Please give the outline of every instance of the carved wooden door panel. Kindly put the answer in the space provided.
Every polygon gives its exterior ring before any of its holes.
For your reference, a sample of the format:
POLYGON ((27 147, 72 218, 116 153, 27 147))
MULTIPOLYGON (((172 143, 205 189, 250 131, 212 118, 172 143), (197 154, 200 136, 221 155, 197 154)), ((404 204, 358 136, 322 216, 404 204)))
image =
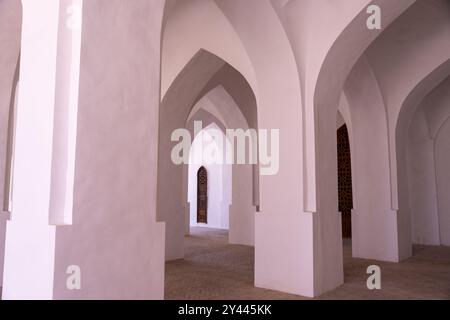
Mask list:
POLYGON ((351 213, 353 208, 352 187, 351 157, 350 145, 347 126, 343 125, 337 132, 338 160, 338 184, 339 206, 339 210, 342 214, 342 229, 344 238, 351 238, 351 213))
POLYGON ((208 197, 207 193, 208 183, 208 179, 207 172, 205 167, 201 167, 198 171, 197 176, 197 223, 207 223, 207 217, 208 197))

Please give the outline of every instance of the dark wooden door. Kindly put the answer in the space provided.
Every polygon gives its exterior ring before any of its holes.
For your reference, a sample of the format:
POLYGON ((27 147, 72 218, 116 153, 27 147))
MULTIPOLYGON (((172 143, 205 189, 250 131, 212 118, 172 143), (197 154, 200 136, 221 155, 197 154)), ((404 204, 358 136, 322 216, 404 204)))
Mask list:
POLYGON ((207 172, 206 168, 202 166, 198 171, 197 176, 197 223, 207 223, 207 217, 208 197, 207 191, 208 185, 208 179, 207 172))
POLYGON ((351 230, 351 213, 353 208, 352 187, 351 157, 350 145, 347 126, 343 125, 337 132, 338 169, 338 184, 339 206, 339 210, 342 214, 342 232, 344 238, 351 238, 352 235, 351 230))

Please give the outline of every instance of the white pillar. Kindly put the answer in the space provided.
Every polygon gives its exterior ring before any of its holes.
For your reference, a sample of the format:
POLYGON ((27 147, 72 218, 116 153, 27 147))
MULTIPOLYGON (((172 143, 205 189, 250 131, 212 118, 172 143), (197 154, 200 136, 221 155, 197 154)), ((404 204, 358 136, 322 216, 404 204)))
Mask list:
POLYGON ((77 29, 77 13, 67 9, 73 5, 81 5, 82 0, 22 0, 23 8, 23 17, 21 59, 21 69, 14 155, 13 180, 13 192, 14 196, 11 219, 7 225, 6 238, 3 299, 53 299, 54 262, 55 256, 55 227, 50 224, 67 224, 71 222, 75 146, 80 44, 81 31, 77 29))

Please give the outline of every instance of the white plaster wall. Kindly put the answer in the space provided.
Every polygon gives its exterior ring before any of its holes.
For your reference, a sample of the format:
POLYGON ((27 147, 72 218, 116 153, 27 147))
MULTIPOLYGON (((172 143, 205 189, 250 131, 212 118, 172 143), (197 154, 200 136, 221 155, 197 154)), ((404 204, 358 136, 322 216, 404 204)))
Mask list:
MULTIPOLYGON (((328 183, 328 180, 336 175, 336 164, 330 160, 336 157, 334 138, 335 134, 330 128, 335 121, 335 114, 329 111, 331 106, 335 106, 339 91, 344 87, 345 81, 351 69, 357 62, 361 54, 380 33, 369 31, 365 25, 367 14, 364 7, 360 14, 354 19, 339 36, 338 40, 332 46, 325 60, 319 75, 314 96, 314 101, 317 112, 315 138, 317 148, 315 153, 321 156, 316 158, 317 170, 317 200, 318 212, 322 212, 331 219, 336 212, 337 202, 337 194, 336 187, 328 183), (339 72, 335 71, 338 64, 339 72), (335 77, 336 72, 339 76, 335 77)), ((388 206, 380 204, 381 208, 373 205, 384 196, 388 181, 384 183, 373 183, 374 190, 368 190, 371 186, 367 184, 361 189, 355 187, 356 201, 360 200, 361 215, 355 214, 355 222, 352 227, 361 229, 354 234, 362 236, 356 242, 354 248, 359 255, 369 258, 391 261, 398 261, 396 214, 388 206)), ((383 182, 383 170, 377 171, 377 165, 387 167, 388 161, 373 161, 374 165, 367 161, 370 155, 366 154, 355 155, 357 161, 361 158, 362 166, 355 165, 356 172, 354 176, 356 184, 360 178, 367 177, 383 182), (358 167, 362 169, 363 174, 361 177, 358 167)), ((413 2, 385 1, 380 3, 385 27, 406 9, 413 2)), ((354 119, 353 135, 355 139, 354 143, 355 149, 361 143, 356 141, 360 137, 356 133, 358 121, 354 119)), ((382 114, 373 109, 370 114, 376 115, 375 121, 381 125, 383 120, 382 114)), ((379 159, 387 154, 387 148, 373 154, 379 159)), ((383 140, 373 143, 375 148, 383 147, 383 140)), ((379 101, 379 95, 374 91, 369 93, 379 101)), ((383 132, 387 127, 378 127, 377 130, 383 132)), ((322 228, 330 228, 331 224, 324 224, 322 228)), ((373 134, 366 130, 364 137, 373 134)), ((330 249, 324 248, 323 255, 330 249)), ((340 228, 335 221, 334 228, 340 228)), ((375 125, 374 121, 370 124, 375 125)))
POLYGON ((442 238, 448 231, 448 225, 440 223, 446 220, 446 213, 449 209, 445 203, 447 198, 448 184, 448 132, 446 128, 450 113, 450 77, 443 81, 420 102, 409 126, 408 131, 407 152, 406 156, 409 209, 411 213, 412 237, 413 243, 428 245, 438 245, 445 244, 442 238))
POLYGON ((223 143, 227 142, 226 138, 216 124, 212 124, 207 127, 199 134, 195 137, 190 154, 188 197, 190 204, 190 226, 199 226, 211 228, 229 230, 229 208, 231 203, 232 173, 231 166, 224 163, 225 150, 224 152, 225 145, 220 145, 215 141, 214 137, 220 136, 223 143), (208 176, 208 224, 197 223, 197 172, 202 165, 206 168, 208 176), (206 153, 210 154, 212 151, 215 155, 214 158, 220 161, 210 161, 206 153))
POLYGON ((304 150, 305 164, 304 168, 305 188, 305 207, 307 211, 317 212, 316 185, 316 163, 321 160, 315 158, 316 151, 315 124, 315 109, 319 103, 333 110, 329 113, 334 117, 344 83, 354 64, 359 58, 367 46, 399 15, 410 5, 414 2, 414 0, 398 1, 376 1, 377 5, 381 7, 383 14, 383 30, 369 30, 366 26, 367 13, 366 8, 375 1, 365 0, 337 1, 291 0, 285 2, 280 14, 290 40, 295 56, 302 87, 302 94, 305 121, 303 131, 306 136, 304 150), (316 101, 327 98, 326 102, 316 101), (333 23, 333 29, 328 26, 333 23), (338 65, 339 72, 335 72, 338 65))
POLYGON ((312 212, 316 211, 315 177, 314 172, 315 168, 314 119, 313 99, 315 86, 321 67, 329 49, 339 34, 347 25, 361 10, 369 1, 359 1, 333 2, 334 10, 329 10, 330 3, 325 1, 303 0, 291 0, 286 2, 282 11, 281 16, 288 34, 296 60, 302 91, 304 122, 303 131, 306 137, 304 148, 304 158, 305 210, 312 212), (334 27, 329 29, 329 21, 333 21, 334 27), (317 41, 320 37, 321 41, 317 41))
POLYGON ((163 1, 136 0, 132 1, 110 0, 106 1, 85 1, 83 15, 83 30, 75 181, 73 225, 56 228, 56 257, 54 277, 54 299, 162 299, 164 295, 164 223, 156 223, 157 144, 158 126, 159 89, 161 29, 164 5, 163 1), (69 265, 78 265, 81 269, 81 290, 68 291, 66 287, 67 271, 69 265))
POLYGON ((352 168, 354 209, 352 215, 352 244, 353 256, 363 258, 369 258, 388 261, 398 261, 398 242, 396 237, 397 221, 396 212, 391 209, 390 174, 388 147, 387 117, 383 99, 376 80, 364 54, 355 65, 346 82, 345 88, 345 96, 347 97, 351 122, 350 132, 352 145, 352 168))
POLYGON ((18 115, 16 123, 16 135, 14 153, 14 182, 13 189, 14 197, 11 220, 7 222, 5 249, 3 299, 53 299, 55 234, 55 227, 49 225, 49 207, 51 188, 51 168, 54 115, 55 83, 59 17, 59 3, 49 0, 37 2, 28 0, 23 0, 23 22, 20 66, 21 66, 18 106, 18 115), (36 30, 42 31, 36 34, 36 30), (36 105, 41 106, 37 110, 36 105))
POLYGON ((253 90, 256 91, 255 78, 252 65, 246 52, 238 33, 214 1, 196 0, 183 0, 178 2, 172 8, 166 22, 166 27, 164 31, 162 64, 163 68, 161 78, 161 96, 164 97, 170 86, 191 58, 196 54, 199 49, 203 49, 212 53, 218 56, 235 68, 240 71, 250 84, 253 90), (207 20, 208 28, 204 28, 207 20))
MULTIPOLYGON (((407 151, 408 135, 411 122, 415 112, 420 108, 419 104, 432 90, 438 86, 441 81, 450 73, 450 61, 441 65, 432 71, 423 79, 419 83, 407 97, 402 108, 398 121, 396 132, 396 151, 395 155, 390 153, 391 159, 396 158, 395 174, 391 175, 391 179, 395 179, 398 185, 395 189, 398 194, 393 200, 398 201, 399 209, 399 230, 402 234, 399 248, 403 253, 403 258, 407 252, 411 253, 411 222, 410 201, 411 195, 409 194, 407 164, 407 151)), ((427 109, 435 104, 428 104, 427 109)), ((391 169, 394 167, 391 164, 391 169)), ((390 134, 390 141, 392 139, 390 134)), ((428 126, 431 127, 429 122, 428 126)))
POLYGON ((407 172, 409 199, 409 206, 411 215, 412 239, 413 243, 425 245, 440 245, 439 232, 439 222, 437 196, 436 173, 434 147, 435 143, 429 133, 429 129, 424 112, 424 108, 420 108, 417 112, 409 128, 409 139, 407 149, 407 172))
POLYGON ((450 122, 448 119, 441 129, 437 138, 435 146, 436 168, 437 190, 437 195, 439 215, 439 232, 441 245, 450 246, 450 168, 450 122))
MULTIPOLYGON (((337 181, 336 147, 336 136, 335 127, 337 110, 345 82, 351 70, 363 52, 382 31, 367 30, 366 23, 367 16, 366 8, 372 1, 348 1, 344 2, 328 1, 289 1, 285 7, 284 16, 297 63, 302 86, 304 111, 303 132, 305 141, 303 151, 304 163, 304 209, 315 213, 314 220, 314 258, 315 292, 322 293, 339 285, 343 282, 342 269, 341 220, 337 210, 337 188, 335 184, 329 184, 330 179, 337 181), (331 20, 335 27, 329 28, 331 20), (325 238, 319 235, 328 234, 325 238)), ((383 11, 383 23, 385 27, 398 17, 413 1, 376 1, 383 11)), ((395 237, 396 230, 395 225, 388 231, 395 234, 390 237, 395 237)), ((367 239, 368 244, 372 241, 377 243, 375 239, 367 239)), ((380 245, 377 251, 381 252, 384 246, 380 245)))
MULTIPOLYGON (((205 47, 234 66, 245 76, 257 95, 260 127, 282 129, 280 174, 261 180, 261 214, 257 214, 256 241, 256 284, 263 287, 308 295, 317 295, 342 283, 342 252, 339 242, 340 220, 336 214, 336 189, 328 181, 336 173, 334 160, 336 111, 344 82, 354 63, 365 48, 379 33, 366 35, 364 10, 369 1, 352 0, 331 9, 329 2, 291 0, 283 10, 274 11, 270 1, 204 1, 184 1, 173 9, 164 44, 162 92, 169 92, 179 73, 201 47, 205 47), (319 122, 314 121, 315 105, 319 105, 319 122), (328 21, 336 22, 337 28, 328 28, 328 21), (277 19, 285 15, 291 17, 282 23, 277 19), (302 102, 301 88, 307 93, 302 102), (315 124, 326 128, 316 131, 315 124), (324 142, 317 148, 315 141, 324 142)), ((154 223, 156 196, 156 144, 159 94, 155 90, 159 85, 159 35, 163 2, 136 0, 130 4, 117 0, 88 2, 89 29, 85 43, 83 79, 80 106, 84 107, 80 117, 74 225, 57 229, 57 250, 56 291, 58 297, 118 297, 110 294, 119 291, 126 297, 148 297, 146 283, 153 287, 152 296, 161 297, 163 252, 161 248, 162 226, 154 223), (78 262, 86 272, 86 291, 69 295, 63 290, 65 265, 78 262), (126 294, 125 273, 130 270, 130 264, 142 283, 132 283, 133 294, 126 294), (142 251, 153 250, 155 262, 147 256, 144 262, 127 254, 137 247, 142 251), (109 283, 109 277, 120 274, 120 281, 109 283), (131 27, 137 21, 144 30, 131 27), (112 21, 130 21, 116 26, 112 21), (146 274, 146 270, 154 271, 153 277, 146 274), (101 273, 107 263, 109 272, 101 273), (105 19, 95 21, 100 13, 105 19)), ((384 99, 389 110, 390 138, 395 139, 396 113, 411 90, 431 72, 448 59, 449 48, 443 40, 448 36, 448 2, 433 0, 416 7, 393 29, 370 49, 368 56, 381 90, 378 100, 384 99), (403 41, 398 40, 406 25, 409 31, 403 41)), ((161 152, 169 152, 168 132, 184 124, 189 110, 212 77, 223 67, 224 63, 207 56, 198 73, 180 84, 174 98, 163 104, 162 114, 176 119, 168 124, 163 121, 161 152)), ((181 200, 162 210, 170 215, 167 221, 176 225, 167 237, 173 243, 182 238, 183 223, 173 223, 183 215, 181 200)), ((389 1, 382 2, 385 21, 389 22, 415 1, 389 1)), ((410 250, 407 218, 402 218, 399 228, 402 234, 400 258, 407 257, 410 250)), ((168 197, 169 191, 174 190, 176 199, 183 199, 180 179, 174 179, 158 197, 168 197)), ((389 153, 383 140, 374 141, 366 137, 363 142, 376 142, 381 166, 386 166, 385 158, 389 153)), ((397 242, 395 222, 373 230, 386 231, 388 243, 397 242)), ((369 169, 371 176, 383 182, 387 175, 374 176, 378 165, 372 167, 367 153, 361 168, 369 169)), ((163 178, 181 177, 181 169, 173 173, 168 165, 159 172, 163 178)), ((373 129, 385 128, 377 110, 373 129)), ((182 256, 182 249, 169 246, 170 257, 182 256)), ((447 151, 439 146, 439 159, 446 160, 447 151)), ((395 143, 391 143, 390 154, 396 154, 395 143)), ((365 240, 369 242, 378 236, 376 232, 365 240)), ((361 230, 370 229, 369 218, 361 230)), ((385 199, 385 190, 380 190, 379 198, 385 199)), ((364 205, 370 205, 371 197, 367 197, 364 205)), ((448 143, 444 135, 441 139, 444 146, 448 143)), ((444 178, 443 190, 449 190, 444 178)), ((392 210, 398 209, 393 198, 392 210)))
MULTIPOLYGON (((330 56, 322 68, 323 79, 319 77, 318 88, 326 88, 326 94, 316 95, 318 103, 327 107, 334 103, 328 98, 337 97, 337 92, 333 91, 339 88, 339 81, 335 81, 334 77, 326 77, 326 69, 336 73, 335 66, 339 65, 342 70, 352 66, 352 59, 358 57, 364 49, 371 43, 373 44, 366 50, 366 54, 370 55, 368 62, 373 69, 375 84, 371 86, 379 89, 378 97, 376 100, 380 107, 384 105, 388 108, 390 104, 390 93, 385 92, 385 89, 392 90, 393 83, 390 83, 388 87, 379 73, 384 71, 393 72, 395 66, 397 69, 401 63, 408 73, 417 73, 413 76, 405 76, 405 82, 412 81, 415 77, 419 82, 424 76, 418 74, 426 68, 428 62, 430 67, 428 72, 441 63, 442 59, 435 57, 436 53, 444 55, 449 51, 444 49, 448 44, 448 28, 446 24, 448 21, 446 8, 447 4, 441 1, 431 2, 420 2, 408 1, 400 2, 386 1, 381 3, 376 3, 381 5, 383 14, 383 32, 381 34, 373 31, 360 41, 355 40, 368 31, 363 29, 363 21, 367 16, 364 7, 358 17, 351 22, 333 45, 332 50, 327 54, 330 56), (417 40, 423 37, 424 41, 433 43, 437 49, 431 49, 429 44, 421 46, 422 50, 426 50, 429 55, 428 61, 419 67, 410 67, 416 64, 415 60, 417 51, 410 48, 404 50, 399 48, 403 46, 407 47, 417 45, 417 40), (405 28, 400 26, 413 25, 418 29, 404 32, 405 28), (372 56, 376 56, 378 65, 372 65, 372 56), (395 55, 395 64, 390 67, 385 67, 393 62, 392 55, 395 55), (437 31, 423 32, 424 28, 432 29, 437 31), (336 62, 336 59, 345 59, 346 63, 340 62, 336 62), (339 43, 345 43, 345 47, 339 48, 339 43), (380 71, 377 67, 380 66, 387 69, 380 71), (427 35, 433 33, 432 39, 429 39, 427 35), (334 79, 332 83, 327 84, 330 79, 334 79), (342 50, 346 50, 347 54, 343 54, 342 50), (417 21, 424 24, 423 28, 417 21), (345 42, 345 38, 352 43, 345 42), (401 37, 402 41, 398 41, 401 37), (373 48, 378 48, 377 51, 373 48)), ((384 205, 383 209, 376 211, 386 212, 386 217, 392 221, 381 228, 385 231, 391 234, 386 240, 390 245, 390 252, 395 252, 397 244, 393 244, 391 240, 395 242, 401 242, 401 250, 398 250, 397 256, 389 253, 387 258, 395 260, 403 259, 409 256, 411 248, 408 244, 408 229, 410 226, 406 215, 396 215, 395 210, 398 208, 396 204, 396 199, 391 199, 392 204, 391 207, 384 205), (402 234, 397 241, 397 232, 402 234), (397 217, 399 227, 397 228, 397 217)), ((382 169, 388 167, 392 169, 395 165, 389 164, 383 159, 381 162, 373 161, 373 163, 380 164, 379 172, 384 174, 377 178, 381 183, 386 175, 382 169)), ((379 138, 388 137, 391 149, 391 142, 394 134, 385 132, 385 126, 382 127, 378 127, 379 138)), ((378 157, 391 156, 396 153, 391 150, 389 150, 378 151, 378 157)), ((392 193, 397 191, 396 178, 389 173, 392 182, 386 185, 391 185, 392 193)), ((403 78, 402 72, 395 71, 396 78, 395 85, 400 86, 403 78)), ((410 91, 397 88, 396 92, 392 95, 401 94, 403 93, 405 98, 410 91)), ((382 254, 384 246, 379 243, 379 248, 375 250, 382 254)), ((324 124, 324 120, 319 120, 323 129, 329 127, 324 124)), ((383 222, 384 219, 380 219, 379 227, 388 222, 383 222)), ((386 143, 381 140, 376 145, 381 146, 386 143)), ((370 195, 366 193, 366 200, 371 199, 370 195)), ((390 106, 400 106, 402 103, 397 103, 390 106)), ((380 193, 374 192, 373 195, 379 197, 380 193)), ((329 159, 325 156, 321 150, 322 158, 329 159)), ((322 137, 318 137, 317 141, 322 141, 322 137)), ((371 120, 369 116, 366 117, 370 123, 371 120)), ((380 189, 381 195, 386 193, 380 189)), ((340 14, 340 9, 334 13, 340 14)), ((420 54, 422 60, 425 54, 420 54)), ((362 128, 367 126, 361 123, 362 128)), ((389 114, 389 122, 392 118, 389 114)), ((369 200, 366 204, 371 205, 369 200)), ((369 243, 374 241, 367 240, 369 243)), ((340 74, 346 74, 341 71, 340 74)))
MULTIPOLYGON (((382 91, 388 114, 390 146, 391 170, 392 208, 398 210, 399 257, 401 261, 412 255, 411 242, 411 225, 407 191, 405 158, 404 152, 406 144, 407 129, 415 108, 418 104, 442 79, 435 81, 429 77, 434 71, 438 69, 448 61, 450 49, 450 14, 448 1, 442 0, 433 0, 429 1, 417 1, 378 38, 366 52, 382 91), (405 105, 410 104, 410 111, 405 111, 405 105), (405 125, 401 124, 401 117, 405 117, 405 125), (409 116, 401 115, 402 112, 410 112, 409 116)), ((449 75, 444 73, 443 78, 449 75)))
MULTIPOLYGON (((9 115, 9 131, 7 144, 8 144, 6 151, 7 151, 6 158, 7 156, 6 162, 4 186, 5 186, 4 201, 4 210, 7 210, 8 212, 0 210, 0 288, 3 283, 3 275, 5 252, 6 230, 7 221, 10 219, 13 199, 13 172, 14 156, 13 152, 14 148, 14 130, 15 114, 17 109, 18 97, 18 89, 19 83, 17 82, 14 88, 15 93, 13 105, 9 115)), ((18 77, 18 69, 16 75, 18 77)))

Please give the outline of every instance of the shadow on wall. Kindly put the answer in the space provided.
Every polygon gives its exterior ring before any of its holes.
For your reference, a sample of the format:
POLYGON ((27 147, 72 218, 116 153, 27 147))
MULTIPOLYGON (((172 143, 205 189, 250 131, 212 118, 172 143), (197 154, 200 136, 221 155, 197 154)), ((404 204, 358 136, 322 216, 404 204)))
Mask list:
POLYGON ((450 246, 450 199, 447 194, 450 189, 450 172, 449 168, 450 154, 450 78, 447 78, 420 103, 408 129, 407 151, 406 156, 408 190, 412 229, 412 239, 414 244, 429 245, 443 245, 450 246))
POLYGON ((0 42, 2 45, 0 56, 0 165, 0 288, 3 284, 3 274, 6 228, 6 224, 9 218, 12 204, 12 179, 13 149, 15 118, 15 111, 17 103, 18 85, 20 65, 20 59, 22 12, 22 8, 21 1, 15 0, 2 0, 0 3, 0 42))

